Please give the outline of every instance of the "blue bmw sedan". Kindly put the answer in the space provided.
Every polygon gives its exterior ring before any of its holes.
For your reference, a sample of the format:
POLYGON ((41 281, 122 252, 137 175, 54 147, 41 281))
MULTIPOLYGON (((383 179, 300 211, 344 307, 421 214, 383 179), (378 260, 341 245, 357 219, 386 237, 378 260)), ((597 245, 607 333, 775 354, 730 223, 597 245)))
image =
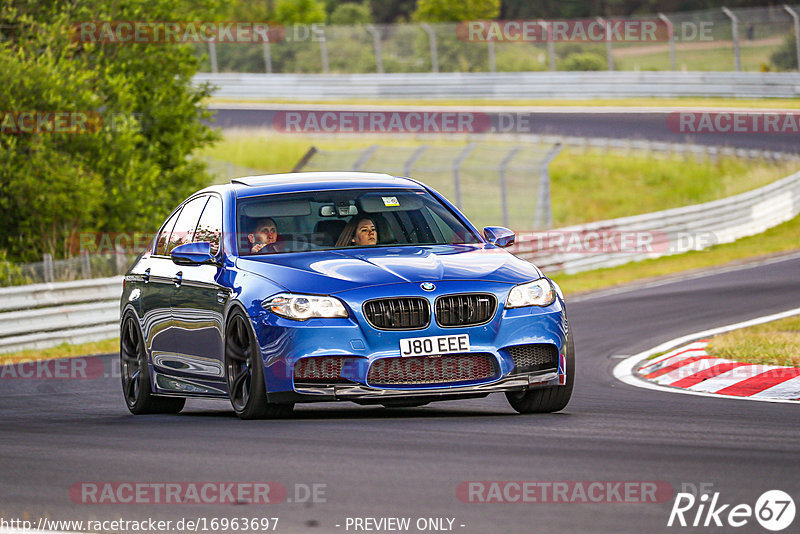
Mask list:
POLYGON ((325 172, 259 176, 236 179, 230 184, 210 187, 190 196, 166 219, 150 245, 126 274, 121 302, 120 357, 123 395, 132 414, 180 412, 187 398, 228 398, 238 416, 245 419, 287 416, 299 402, 341 401, 397 407, 420 406, 434 401, 482 397, 501 391, 519 413, 561 411, 570 400, 575 375, 574 348, 561 289, 535 266, 503 250, 514 242, 514 233, 502 227, 484 227, 482 235, 443 195, 415 180, 382 174, 325 172))

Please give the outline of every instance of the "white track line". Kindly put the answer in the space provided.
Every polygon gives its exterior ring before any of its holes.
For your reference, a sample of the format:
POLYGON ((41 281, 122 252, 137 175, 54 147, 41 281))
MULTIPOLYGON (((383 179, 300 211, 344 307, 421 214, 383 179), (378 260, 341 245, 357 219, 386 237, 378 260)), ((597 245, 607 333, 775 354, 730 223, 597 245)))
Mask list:
MULTIPOLYGON (((746 397, 723 395, 674 387, 663 386, 640 378, 633 374, 638 364, 653 354, 669 350, 686 343, 737 329, 748 327, 800 314, 800 307, 791 310, 717 328, 691 334, 668 341, 650 349, 625 359, 616 365, 613 370, 613 376, 624 383, 641 388, 683 394, 740 400, 748 400, 765 402, 797 404, 799 401, 767 398, 756 396, 746 397)), ((800 381, 790 380, 791 385, 787 384, 786 388, 800 388, 800 381)))

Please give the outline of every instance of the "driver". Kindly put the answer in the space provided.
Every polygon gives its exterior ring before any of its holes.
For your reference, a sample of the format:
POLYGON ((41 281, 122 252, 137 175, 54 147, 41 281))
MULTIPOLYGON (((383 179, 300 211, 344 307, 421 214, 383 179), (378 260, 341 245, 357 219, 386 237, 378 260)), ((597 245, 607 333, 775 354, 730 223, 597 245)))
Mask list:
POLYGON ((335 246, 337 247, 356 246, 373 246, 377 244, 378 239, 377 229, 373 220, 368 217, 353 217, 343 229, 341 234, 335 246))
POLYGON ((251 254, 277 252, 275 245, 278 236, 277 227, 273 219, 269 218, 265 218, 257 221, 253 227, 253 231, 248 236, 248 240, 251 245, 251 254))

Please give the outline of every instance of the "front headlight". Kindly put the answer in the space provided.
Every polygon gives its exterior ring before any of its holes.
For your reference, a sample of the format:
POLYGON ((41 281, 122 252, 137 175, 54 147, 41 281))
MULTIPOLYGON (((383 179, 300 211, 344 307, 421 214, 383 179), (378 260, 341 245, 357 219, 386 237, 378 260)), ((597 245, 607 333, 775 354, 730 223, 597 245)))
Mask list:
POLYGON ((348 313, 341 301, 333 297, 323 296, 282 293, 266 299, 262 304, 265 309, 286 318, 303 321, 312 318, 348 318, 348 313))
POLYGON ((553 287, 547 278, 542 278, 532 282, 518 285, 512 288, 509 293, 505 307, 508 308, 515 308, 529 306, 548 306, 555 301, 556 295, 553 287))

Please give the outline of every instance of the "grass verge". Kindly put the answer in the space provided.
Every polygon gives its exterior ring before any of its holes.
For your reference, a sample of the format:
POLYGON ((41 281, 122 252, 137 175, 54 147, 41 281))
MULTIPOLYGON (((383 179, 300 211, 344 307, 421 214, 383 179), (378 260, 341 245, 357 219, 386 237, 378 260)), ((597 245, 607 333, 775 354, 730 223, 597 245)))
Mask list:
POLYGON ((722 266, 800 249, 797 237, 800 233, 800 215, 763 233, 741 239, 731 243, 717 245, 701 251, 693 251, 682 254, 627 264, 611 268, 601 269, 568 275, 554 273, 553 277, 567 294, 573 294, 612 287, 627 283, 700 269, 722 266))
POLYGON ((792 316, 784 319, 729 332, 713 337, 706 350, 710 356, 757 364, 800 367, 800 316, 792 316))
POLYGON ((119 349, 119 338, 105 340, 73 345, 65 343, 52 347, 44 349, 34 349, 8 353, 0 354, 0 365, 12 364, 22 362, 61 358, 85 356, 101 354, 118 353, 119 349))

